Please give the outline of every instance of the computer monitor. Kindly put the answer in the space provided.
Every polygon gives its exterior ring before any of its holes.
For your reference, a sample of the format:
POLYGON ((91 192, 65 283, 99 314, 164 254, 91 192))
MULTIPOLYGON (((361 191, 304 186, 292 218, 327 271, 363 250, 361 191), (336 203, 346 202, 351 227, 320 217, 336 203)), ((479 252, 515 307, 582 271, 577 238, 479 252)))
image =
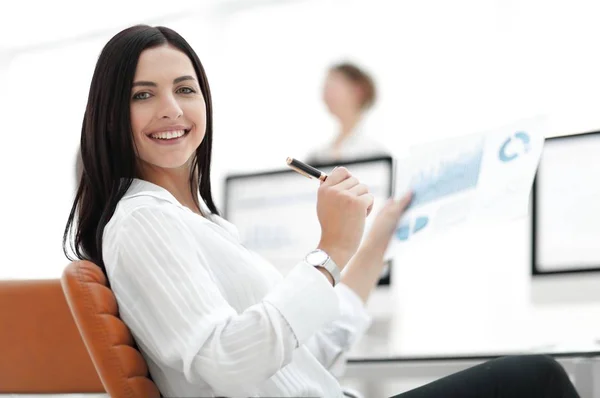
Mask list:
MULTIPOLYGON (((238 228, 242 244, 268 260, 285 274, 319 243, 320 229, 316 211, 318 180, 308 178, 288 168, 283 168, 277 170, 253 173, 230 175, 225 179, 225 197, 224 216, 238 228)), ((375 197, 375 204, 371 215, 367 220, 367 230, 370 226, 370 221, 385 202, 393 194, 394 184, 394 161, 389 155, 341 163, 319 164, 319 169, 329 174, 335 166, 344 166, 363 183, 367 184, 375 197)), ((391 270, 391 261, 389 261, 379 281, 380 286, 390 284, 391 270)))
POLYGON ((562 274, 595 271, 600 271, 600 131, 596 131, 574 135, 547 138, 542 155, 532 191, 532 275, 562 274))

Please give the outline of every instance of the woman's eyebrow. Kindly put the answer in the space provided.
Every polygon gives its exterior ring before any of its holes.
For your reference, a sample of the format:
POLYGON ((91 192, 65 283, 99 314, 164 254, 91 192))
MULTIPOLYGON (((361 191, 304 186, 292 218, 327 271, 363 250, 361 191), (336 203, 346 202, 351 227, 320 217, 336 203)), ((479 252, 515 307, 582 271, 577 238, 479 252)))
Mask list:
POLYGON ((173 84, 175 84, 179 83, 183 81, 190 80, 196 80, 193 76, 187 75, 179 77, 175 79, 174 78, 173 84))
MULTIPOLYGON (((146 86, 157 87, 157 84, 153 82, 149 81, 136 81, 138 82, 134 82, 132 86, 134 87, 139 86, 146 86)), ((173 80, 173 84, 175 84, 188 80, 196 80, 193 76, 187 75, 176 78, 176 79, 173 80)))
POLYGON ((147 81, 138 81, 133 83, 132 87, 141 86, 148 86, 157 87, 157 84, 153 82, 147 81))

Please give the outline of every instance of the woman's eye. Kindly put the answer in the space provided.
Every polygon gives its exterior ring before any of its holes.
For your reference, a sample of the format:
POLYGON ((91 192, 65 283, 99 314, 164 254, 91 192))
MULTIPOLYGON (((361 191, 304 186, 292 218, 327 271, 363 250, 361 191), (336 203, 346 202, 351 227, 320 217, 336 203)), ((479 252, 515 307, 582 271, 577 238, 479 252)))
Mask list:
POLYGON ((150 96, 150 94, 146 92, 139 92, 141 93, 136 93, 133 97, 134 100, 141 100, 148 99, 150 96))
POLYGON ((188 94, 189 94, 196 93, 194 92, 196 91, 191 88, 187 87, 183 87, 178 90, 179 93, 188 94))

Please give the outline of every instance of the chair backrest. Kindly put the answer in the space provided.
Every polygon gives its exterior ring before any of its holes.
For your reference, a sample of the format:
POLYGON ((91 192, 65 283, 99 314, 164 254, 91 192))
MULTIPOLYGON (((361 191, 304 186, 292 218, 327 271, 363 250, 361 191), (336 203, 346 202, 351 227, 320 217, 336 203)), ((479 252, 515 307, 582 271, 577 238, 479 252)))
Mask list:
POLYGON ((69 264, 64 270, 62 278, 62 287, 76 324, 105 390, 113 398, 160 398, 159 390, 149 377, 147 364, 141 354, 137 349, 130 331, 119 317, 117 302, 113 293, 108 286, 106 277, 98 266, 88 261, 79 261, 69 264))
POLYGON ((98 393, 104 390, 67 305, 59 279, 47 279, 45 280, 0 280, 0 394, 49 394, 72 393, 98 393))

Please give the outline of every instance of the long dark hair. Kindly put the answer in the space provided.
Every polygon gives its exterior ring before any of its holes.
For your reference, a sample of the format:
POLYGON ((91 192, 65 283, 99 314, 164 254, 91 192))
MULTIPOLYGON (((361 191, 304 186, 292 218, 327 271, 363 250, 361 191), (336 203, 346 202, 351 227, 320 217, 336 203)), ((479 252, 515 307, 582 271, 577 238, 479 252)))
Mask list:
POLYGON ((210 179, 212 136, 212 102, 208 83, 204 69, 197 55, 184 38, 170 28, 136 25, 120 32, 105 45, 98 59, 92 80, 82 126, 80 147, 82 170, 76 195, 63 236, 63 251, 69 260, 75 260, 68 251, 74 253, 76 258, 92 261, 105 270, 102 255, 102 238, 105 227, 112 216, 118 203, 130 186, 136 174, 136 158, 130 118, 130 105, 131 89, 139 57, 145 49, 168 44, 184 52, 193 64, 206 105, 206 130, 204 138, 194 155, 190 175, 190 187, 195 201, 197 197, 197 189, 211 213, 219 214, 212 198, 210 179))

